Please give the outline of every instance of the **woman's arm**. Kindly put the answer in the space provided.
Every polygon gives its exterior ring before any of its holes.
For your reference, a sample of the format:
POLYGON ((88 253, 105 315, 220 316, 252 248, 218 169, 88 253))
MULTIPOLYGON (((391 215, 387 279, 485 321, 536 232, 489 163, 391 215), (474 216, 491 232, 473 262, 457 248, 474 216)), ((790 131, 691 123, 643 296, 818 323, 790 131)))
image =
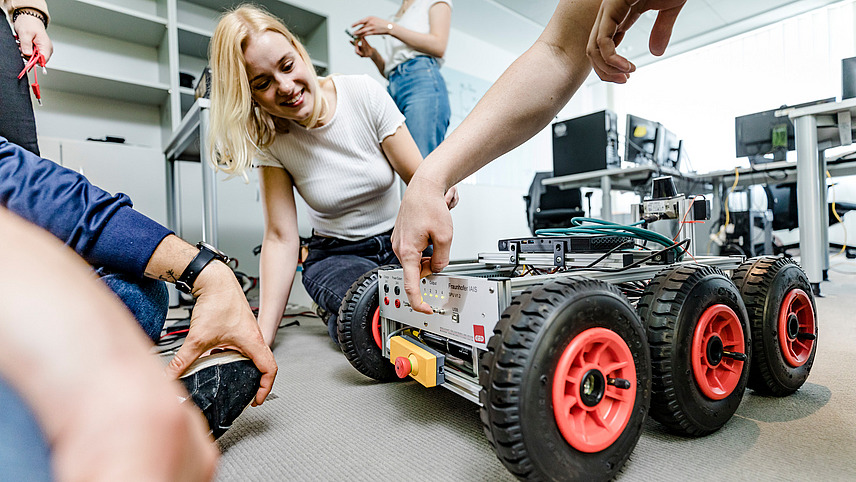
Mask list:
POLYGON ((421 154, 406 125, 403 122, 394 133, 384 138, 381 144, 382 149, 392 167, 405 183, 409 184, 410 180, 418 167, 422 160, 421 154))
POLYGON ((355 47, 355 53, 360 56, 365 58, 366 57, 370 58, 380 73, 385 76, 385 62, 382 56, 375 48, 371 46, 365 38, 359 38, 351 42, 355 47))
POLYGON ((260 262, 260 308, 258 320, 265 341, 268 345, 272 345, 292 288, 298 259, 299 243, 296 210, 291 177, 284 169, 273 167, 260 167, 260 180, 265 222, 265 229, 260 262))
POLYGON ((446 2, 437 2, 429 8, 429 22, 430 28, 429 33, 419 33, 402 27, 398 24, 373 16, 367 17, 354 23, 352 27, 360 27, 353 33, 359 37, 371 35, 390 35, 416 50, 441 59, 444 55, 448 42, 451 19, 451 7, 446 2))
MULTIPOLYGON (((394 169, 405 183, 408 185, 415 171, 418 167, 422 160, 421 154, 405 124, 401 124, 394 134, 389 136, 383 140, 381 146, 387 158, 394 169)), ((459 199, 456 187, 452 185, 445 193, 444 198, 448 209, 453 209, 457 204, 459 199)))

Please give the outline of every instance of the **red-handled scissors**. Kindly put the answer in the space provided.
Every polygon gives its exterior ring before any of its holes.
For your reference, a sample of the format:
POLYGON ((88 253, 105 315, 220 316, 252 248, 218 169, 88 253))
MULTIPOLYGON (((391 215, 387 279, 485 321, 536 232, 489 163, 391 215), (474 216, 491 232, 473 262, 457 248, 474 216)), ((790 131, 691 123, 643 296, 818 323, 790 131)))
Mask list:
MULTIPOLYGON (((18 79, 22 78, 37 65, 40 66, 45 74, 47 72, 45 67, 46 61, 44 55, 39 50, 37 46, 33 44, 33 53, 25 65, 24 69, 18 74, 18 79)), ((33 92, 40 106, 42 105, 40 93, 40 88, 38 81, 37 71, 33 71, 34 77, 31 86, 33 92)))

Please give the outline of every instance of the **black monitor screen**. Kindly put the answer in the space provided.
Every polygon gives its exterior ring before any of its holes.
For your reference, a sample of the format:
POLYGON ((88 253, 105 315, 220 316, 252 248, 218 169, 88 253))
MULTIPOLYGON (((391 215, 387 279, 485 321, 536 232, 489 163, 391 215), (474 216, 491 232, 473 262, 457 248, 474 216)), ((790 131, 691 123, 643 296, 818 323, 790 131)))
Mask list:
POLYGON ((655 155, 659 123, 651 121, 633 115, 627 114, 627 127, 625 139, 625 160, 629 162, 640 164, 647 164, 655 161, 655 155))
POLYGON ((620 167, 620 161, 617 151, 618 138, 617 119, 616 114, 607 110, 559 122, 552 125, 553 137, 553 174, 558 177, 573 174, 620 167))
MULTIPOLYGON (((736 152, 736 157, 749 157, 751 162, 764 162, 774 160, 785 160, 787 151, 795 151, 794 125, 786 114, 777 118, 775 112, 789 107, 783 106, 779 108, 742 116, 735 118, 736 152)), ((834 97, 790 107, 797 108, 834 101, 834 97)))
POLYGON ((661 125, 655 152, 654 158, 657 165, 678 170, 680 166, 682 146, 682 141, 673 133, 661 125))

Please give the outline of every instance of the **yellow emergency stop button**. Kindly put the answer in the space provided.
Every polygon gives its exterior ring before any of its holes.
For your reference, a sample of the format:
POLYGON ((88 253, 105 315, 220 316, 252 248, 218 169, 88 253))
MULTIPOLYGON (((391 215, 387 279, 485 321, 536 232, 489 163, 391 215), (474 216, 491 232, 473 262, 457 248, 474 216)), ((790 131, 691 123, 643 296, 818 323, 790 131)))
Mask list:
POLYGON ((390 338, 390 361, 395 364, 396 374, 402 378, 411 376, 426 387, 433 387, 445 382, 444 365, 445 356, 427 346, 417 339, 406 335, 402 335, 390 338))

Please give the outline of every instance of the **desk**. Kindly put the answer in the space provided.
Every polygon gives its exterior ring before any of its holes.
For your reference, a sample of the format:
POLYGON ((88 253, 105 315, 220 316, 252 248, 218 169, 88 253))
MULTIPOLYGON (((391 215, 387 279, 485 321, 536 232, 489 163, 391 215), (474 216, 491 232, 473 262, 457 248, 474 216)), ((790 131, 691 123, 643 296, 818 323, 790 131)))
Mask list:
POLYGON ((633 182, 644 181, 655 175, 673 175, 676 179, 685 177, 685 175, 673 170, 653 165, 644 165, 621 169, 605 169, 550 178, 542 180, 542 185, 554 185, 562 189, 585 187, 601 188, 602 192, 601 220, 612 221, 611 190, 636 191, 638 187, 633 182))
POLYGON ((856 99, 849 99, 841 102, 817 105, 777 112, 777 116, 787 115, 794 121, 797 157, 796 176, 800 234, 800 248, 801 264, 817 294, 820 294, 819 285, 823 278, 823 270, 828 267, 828 212, 826 208, 826 184, 825 179, 826 163, 823 153, 825 149, 839 145, 851 145, 853 140, 853 125, 851 121, 856 114, 856 99))
POLYGON ((180 185, 176 182, 177 172, 176 161, 202 162, 203 211, 202 240, 216 247, 218 243, 217 198, 216 193, 215 172, 211 166, 208 148, 208 133, 210 100, 201 98, 196 100, 178 127, 173 133, 164 151, 166 163, 166 203, 168 227, 181 236, 180 185))
MULTIPOLYGON (((737 178, 736 188, 772 183, 779 184, 797 182, 797 177, 798 162, 779 161, 759 164, 749 167, 717 171, 701 174, 686 174, 689 178, 698 181, 707 182, 712 185, 712 219, 719 219, 722 202, 723 187, 729 188, 734 185, 734 179, 737 178)), ((856 175, 856 161, 850 160, 841 162, 830 163, 825 167, 832 177, 856 175)), ((826 217, 825 224, 828 228, 828 211, 818 208, 826 217)), ((825 183, 822 177, 820 181, 825 191, 825 183)), ((827 230, 820 226, 825 238, 827 230)), ((801 213, 803 209, 798 205, 801 213)))

